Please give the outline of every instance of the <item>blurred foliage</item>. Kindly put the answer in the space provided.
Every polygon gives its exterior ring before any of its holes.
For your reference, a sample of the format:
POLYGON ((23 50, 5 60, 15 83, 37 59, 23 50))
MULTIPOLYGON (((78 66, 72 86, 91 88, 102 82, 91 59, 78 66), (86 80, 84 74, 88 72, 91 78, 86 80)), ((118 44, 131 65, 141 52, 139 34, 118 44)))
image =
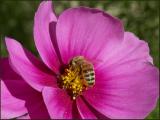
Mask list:
MULTIPOLYGON (((57 14, 58 16, 61 12, 70 7, 82 6, 86 6, 100 9, 104 10, 112 15, 117 17, 121 19, 123 21, 124 25, 126 31, 130 31, 136 34, 139 38, 148 42, 150 49, 151 56, 152 56, 154 60, 154 64, 158 67, 160 67, 159 64, 159 9, 159 1, 146 0, 144 1, 131 1, 126 0, 120 1, 121 0, 103 1, 90 1, 92 0, 84 1, 62 1, 54 0, 54 6, 57 14)), ((13 0, 15 1, 9 0, 3 1, 1 1, 0 8, 0 35, 1 39, 0 43, 1 49, 1 56, 6 56, 7 54, 4 44, 4 37, 7 36, 14 38, 19 41, 27 48, 35 54, 38 55, 38 54, 35 48, 33 40, 33 27, 34 15, 40 1, 27 1, 13 0)), ((155 109, 147 118, 148 119, 159 119, 159 103, 157 103, 157 107, 155 109)))

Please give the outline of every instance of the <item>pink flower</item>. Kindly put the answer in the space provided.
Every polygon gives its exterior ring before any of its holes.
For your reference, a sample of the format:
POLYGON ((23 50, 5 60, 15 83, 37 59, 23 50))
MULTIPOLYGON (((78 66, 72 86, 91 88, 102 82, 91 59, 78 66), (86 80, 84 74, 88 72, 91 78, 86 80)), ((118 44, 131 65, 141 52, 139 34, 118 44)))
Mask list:
MULTIPOLYGON (((100 10, 83 7, 71 8, 65 11, 57 18, 55 14, 52 11, 52 5, 51 1, 47 1, 41 3, 35 15, 34 24, 34 38, 36 46, 42 60, 42 61, 37 58, 24 48, 16 41, 10 38, 6 38, 6 43, 9 54, 9 57, 14 70, 33 88, 38 92, 42 93, 42 97, 36 97, 30 93, 31 95, 30 100, 44 101, 46 107, 51 118, 80 118, 84 119, 91 118, 122 118, 145 118, 155 107, 158 97, 158 82, 159 72, 157 68, 153 66, 152 58, 149 54, 148 44, 140 40, 134 34, 124 31, 121 21, 100 10), (86 70, 85 65, 89 66, 86 70), (78 60, 76 61, 77 56, 78 60)), ((28 98, 23 91, 18 91, 28 98)))

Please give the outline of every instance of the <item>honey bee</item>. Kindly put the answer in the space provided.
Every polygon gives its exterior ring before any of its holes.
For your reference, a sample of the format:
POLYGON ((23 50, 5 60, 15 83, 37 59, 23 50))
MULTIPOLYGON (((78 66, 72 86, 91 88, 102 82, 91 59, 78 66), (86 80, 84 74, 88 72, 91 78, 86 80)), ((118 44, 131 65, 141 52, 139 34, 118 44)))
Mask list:
POLYGON ((80 74, 84 83, 84 85, 86 85, 88 87, 93 87, 95 83, 95 75, 94 66, 82 56, 77 56, 79 57, 75 57, 71 60, 70 65, 74 67, 74 68, 78 68, 79 66, 80 70, 80 74))

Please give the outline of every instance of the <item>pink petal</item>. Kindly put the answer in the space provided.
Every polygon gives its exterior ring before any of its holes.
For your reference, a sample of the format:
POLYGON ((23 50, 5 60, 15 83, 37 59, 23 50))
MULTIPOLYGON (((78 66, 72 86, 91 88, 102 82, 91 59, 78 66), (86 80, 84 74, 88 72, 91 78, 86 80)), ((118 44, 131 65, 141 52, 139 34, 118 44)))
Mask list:
POLYGON ((73 101, 72 108, 72 119, 82 119, 81 115, 80 114, 77 107, 76 101, 73 101))
POLYGON ((81 97, 78 97, 77 101, 76 99, 77 107, 82 118, 83 119, 96 119, 97 117, 95 115, 89 108, 82 99, 81 97))
POLYGON ((4 80, 8 79, 17 80, 22 78, 15 72, 14 72, 9 63, 8 57, 4 58, 0 58, 0 69, 1 67, 0 71, 1 75, 0 73, 1 80, 3 77, 3 81, 4 80))
POLYGON ((57 36, 57 40, 62 58, 64 63, 67 63, 68 61, 69 60, 75 56, 82 55, 89 59, 94 61, 95 62, 99 62, 103 61, 104 54, 105 52, 105 56, 107 55, 117 47, 123 40, 123 36, 124 32, 123 29, 122 24, 118 19, 114 18, 106 13, 102 11, 95 9, 93 9, 82 7, 78 8, 72 8, 65 11, 61 14, 57 22, 56 32, 57 36))
POLYGON ((149 54, 149 49, 148 45, 145 41, 139 40, 139 38, 134 35, 135 34, 129 32, 125 32, 124 37, 124 41, 118 46, 120 47, 117 47, 114 51, 107 55, 104 54, 104 60, 105 62, 101 64, 97 65, 99 66, 99 67, 103 67, 105 63, 105 67, 114 66, 112 65, 116 66, 120 64, 126 63, 126 62, 135 60, 142 61, 148 61, 152 63, 153 63, 152 57, 149 54), (103 66, 101 66, 98 65, 102 65, 103 66))
POLYGON ((17 97, 12 96, 8 89, 5 85, 3 81, 1 81, 1 119, 9 119, 14 118, 18 116, 20 116, 28 112, 27 111, 27 110, 25 106, 25 101, 15 98, 17 97))
MULTIPOLYGON (((44 103, 43 100, 41 93, 35 90, 26 83, 19 75, 14 72, 9 64, 8 58, 4 58, 0 60, 0 68, 2 68, 2 75, 0 76, 3 81, 8 89, 12 95, 13 96, 24 101, 25 101, 25 106, 27 110, 27 114, 29 115, 21 115, 15 116, 16 118, 21 119, 28 119, 28 117, 33 119, 34 118, 36 119, 41 118, 48 119, 49 117, 49 115, 46 108, 44 103), (7 74, 8 72, 8 76, 7 74), (13 78, 15 79, 12 79, 13 78)), ((10 102, 8 99, 6 102, 10 102)), ((11 111, 8 111, 9 113, 6 114, 10 114, 10 112, 11 111)))
POLYGON ((88 102, 96 109, 102 113, 110 118, 119 119, 131 119, 144 118, 153 110, 156 105, 157 100, 159 95, 158 94, 158 87, 159 71, 153 66, 149 63, 145 63, 137 61, 132 61, 127 63, 111 68, 113 69, 108 69, 107 67, 96 71, 96 84, 94 88, 89 90, 84 93, 84 95, 88 102))
POLYGON ((45 68, 43 64, 35 57, 28 51, 24 48, 21 45, 21 44, 14 40, 10 38, 6 38, 6 43, 9 54, 10 59, 12 64, 14 68, 17 72, 17 73, 21 75, 26 82, 34 88, 39 91, 41 91, 44 86, 56 86, 56 79, 54 75, 49 74, 49 73, 46 69, 42 69, 45 68))
MULTIPOLYGON (((45 64, 52 70, 58 72, 60 64, 58 58, 54 49, 50 35, 49 26, 52 23, 50 22, 55 22, 56 24, 57 19, 55 15, 52 10, 52 1, 43 1, 39 6, 39 7, 35 15, 34 22, 34 38, 36 46, 41 57, 45 64)), ((56 33, 55 32, 56 31, 51 31, 54 33, 50 33, 52 34, 56 33)), ((54 40, 57 38, 53 38, 54 40)), ((54 26, 53 26, 51 27, 56 27, 54 26)))
POLYGON ((4 81, 8 88, 15 97, 20 99, 25 100, 26 104, 26 107, 28 111, 29 116, 33 119, 43 118, 45 119, 49 118, 49 115, 44 103, 43 100, 41 93, 38 92, 32 88, 26 83, 24 82, 26 81, 20 80, 4 80, 4 81))
POLYGON ((31 102, 27 101, 27 104, 26 104, 29 110, 29 112, 28 112, 30 117, 33 119, 50 119, 50 117, 47 109, 44 103, 42 96, 39 95, 38 97, 34 96, 33 96, 29 98, 33 100, 31 102))
POLYGON ((52 118, 57 119, 71 119, 73 115, 72 114, 72 104, 73 102, 70 97, 64 90, 57 88, 45 87, 42 92, 45 104, 46 104, 47 108, 51 118, 54 119, 52 118))
POLYGON ((28 115, 24 115, 17 118, 15 119, 31 119, 29 115, 27 114, 28 115))

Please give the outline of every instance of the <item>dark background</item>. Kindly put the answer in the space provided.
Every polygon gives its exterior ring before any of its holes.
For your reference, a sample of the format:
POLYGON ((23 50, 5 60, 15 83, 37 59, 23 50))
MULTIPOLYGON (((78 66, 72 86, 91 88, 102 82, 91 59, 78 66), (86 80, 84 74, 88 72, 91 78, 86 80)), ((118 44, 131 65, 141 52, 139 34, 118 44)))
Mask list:
MULTIPOLYGON (((124 25, 126 31, 130 31, 136 34, 139 38, 148 42, 150 49, 150 53, 154 60, 154 64, 159 68, 160 67, 159 60, 159 7, 159 3, 160 2, 151 0, 137 1, 118 0, 106 1, 95 1, 91 0, 85 1, 67 1, 63 0, 56 1, 54 0, 54 4, 56 13, 59 14, 66 9, 70 7, 82 6, 86 6, 90 7, 97 8, 104 10, 112 15, 117 17, 121 19, 123 21, 124 25)), ((8 0, 4 0, 0 2, 0 36, 1 56, 7 56, 7 52, 4 45, 4 37, 6 36, 11 37, 21 42, 23 46, 24 46, 38 56, 38 54, 35 48, 33 40, 33 23, 35 11, 36 11, 40 2, 41 1, 35 0, 37 1, 32 1, 8 0)), ((146 119, 158 119, 159 117, 159 106, 158 108, 159 103, 158 103, 156 108, 155 109, 146 119)))

